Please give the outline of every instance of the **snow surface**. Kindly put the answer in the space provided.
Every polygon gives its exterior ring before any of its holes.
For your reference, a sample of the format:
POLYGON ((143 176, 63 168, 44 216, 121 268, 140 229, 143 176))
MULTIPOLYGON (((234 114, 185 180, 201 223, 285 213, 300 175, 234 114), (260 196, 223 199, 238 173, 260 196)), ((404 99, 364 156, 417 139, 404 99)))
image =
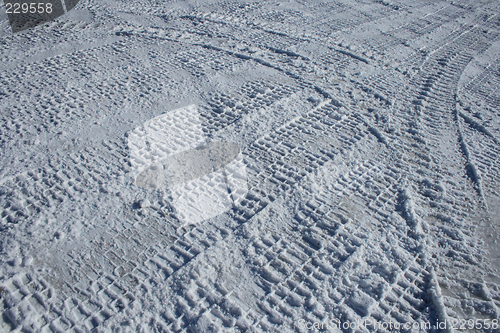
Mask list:
POLYGON ((81 0, 74 9, 52 22, 12 35, 4 9, 0 7, 0 253, 0 332, 311 332, 302 323, 369 322, 380 326, 326 329, 331 332, 458 332, 475 330, 416 326, 472 319, 478 332, 499 332, 499 328, 477 328, 478 321, 500 319, 500 3, 496 0, 453 0, 219 1, 81 0), (410 329, 385 329, 382 323, 412 324, 410 329))

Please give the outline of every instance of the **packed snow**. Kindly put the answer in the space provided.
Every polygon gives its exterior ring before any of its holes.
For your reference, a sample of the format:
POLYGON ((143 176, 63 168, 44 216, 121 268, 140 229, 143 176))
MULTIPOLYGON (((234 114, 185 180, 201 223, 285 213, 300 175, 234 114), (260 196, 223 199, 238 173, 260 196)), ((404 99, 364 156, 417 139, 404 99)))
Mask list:
POLYGON ((0 9, 0 332, 500 332, 500 3, 496 0, 197 1, 73 0, 65 3, 65 14, 25 31, 9 24, 5 2, 0 9))

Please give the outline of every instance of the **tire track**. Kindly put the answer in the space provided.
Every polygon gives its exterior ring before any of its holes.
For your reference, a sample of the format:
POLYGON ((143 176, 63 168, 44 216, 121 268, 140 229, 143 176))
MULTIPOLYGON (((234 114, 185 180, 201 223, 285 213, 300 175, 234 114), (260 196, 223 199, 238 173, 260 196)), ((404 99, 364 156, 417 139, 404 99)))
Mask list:
MULTIPOLYGON (((132 291, 140 289, 139 282, 148 277, 149 272, 158 270, 167 279, 174 275, 182 267, 189 264, 193 258, 204 251, 217 241, 222 241, 236 229, 240 223, 244 223, 277 197, 291 190, 289 182, 301 178, 333 157, 332 153, 322 149, 321 143, 307 155, 307 162, 295 161, 299 166, 303 163, 310 165, 305 171, 281 164, 279 160, 282 156, 283 149, 269 152, 257 142, 255 148, 249 149, 248 156, 254 152, 258 155, 267 154, 267 160, 277 160, 267 170, 259 175, 257 183, 251 187, 263 194, 262 188, 279 185, 267 198, 262 199, 253 194, 238 207, 231 223, 220 227, 205 224, 201 227, 190 227, 181 232, 181 239, 177 235, 180 230, 173 230, 164 234, 154 221, 167 219, 175 226, 175 221, 168 218, 168 207, 154 207, 153 220, 128 215, 131 226, 119 232, 111 230, 105 232, 110 233, 100 241, 98 237, 89 235, 86 239, 97 239, 92 244, 77 246, 73 243, 70 247, 78 249, 64 257, 60 254, 51 256, 59 259, 42 278, 26 276, 24 284, 17 283, 17 276, 5 285, 11 298, 16 299, 5 311, 11 324, 16 327, 23 323, 24 314, 16 311, 23 308, 29 313, 36 313, 29 296, 15 298, 17 291, 11 286, 38 285, 47 282, 47 286, 57 289, 63 298, 72 299, 73 304, 61 304, 56 309, 52 302, 60 302, 58 297, 42 299, 41 304, 45 311, 32 316, 37 318, 31 325, 42 328, 44 323, 42 319, 50 314, 67 312, 69 317, 76 316, 78 310, 88 318, 75 321, 70 327, 85 329, 92 329, 99 326, 120 309, 112 310, 84 297, 77 300, 70 295, 76 294, 89 295, 90 299, 97 294, 110 294, 109 287, 122 291, 113 293, 126 297, 128 301, 113 298, 112 303, 125 309, 127 303, 133 308, 133 300, 137 298, 132 291), (126 249, 125 257, 114 252, 112 243, 121 250, 126 249), (100 273, 105 271, 113 271, 115 276, 100 273), (156 244, 145 248, 139 244, 156 244), (105 243, 111 238, 115 240, 110 244, 105 243), (67 264, 71 271, 64 271, 67 264), (140 224, 132 228, 134 221, 140 224), (289 173, 283 179, 285 170, 289 173), (82 253, 86 261, 81 261, 82 253)), ((347 117, 334 116, 336 107, 327 104, 323 107, 310 113, 311 120, 302 117, 294 121, 288 126, 298 139, 311 138, 307 142, 314 143, 312 127, 318 127, 324 114, 330 114, 340 122, 334 130, 329 130, 324 134, 333 135, 338 131, 358 131, 359 120, 347 117)), ((304 148, 295 148, 286 147, 283 151, 289 151, 290 159, 303 155, 304 148)), ((100 188, 109 182, 92 173, 89 178, 95 181, 94 188, 100 188)), ((344 150, 367 134, 360 132, 353 141, 344 135, 344 150)), ((60 315, 60 322, 70 322, 64 315, 60 315)), ((65 184, 64 177, 60 176, 56 178, 65 184)), ((89 163, 93 165, 97 160, 89 158, 89 163)), ((290 131, 284 126, 280 132, 290 131)), ((96 233, 104 235, 104 230, 96 233)), ((124 161, 118 158, 117 163, 124 161)), ((56 170, 62 169, 54 165, 56 170)))
MULTIPOLYGON (((500 302, 498 285, 489 282, 477 283, 467 276, 454 283, 447 283, 445 277, 461 269, 482 268, 480 247, 474 238, 475 196, 468 182, 454 181, 454 173, 464 158, 459 149, 459 139, 449 149, 438 146, 444 136, 456 137, 457 125, 467 136, 470 132, 457 115, 454 93, 460 74, 472 57, 472 51, 486 47, 480 33, 473 29, 430 55, 412 81, 418 88, 403 93, 388 87, 386 94, 399 97, 409 106, 404 109, 383 101, 376 107, 390 107, 394 114, 391 121, 402 126, 402 132, 392 132, 377 118, 361 113, 357 105, 341 105, 331 93, 305 79, 307 71, 285 62, 294 55, 280 53, 272 59, 250 58, 294 79, 296 86, 261 80, 248 82, 233 94, 217 94, 209 100, 203 114, 206 131, 213 134, 262 108, 267 108, 292 93, 305 89, 322 94, 326 101, 259 138, 243 150, 246 165, 253 171, 248 197, 230 212, 219 219, 194 226, 180 227, 163 192, 152 193, 150 206, 138 201, 131 189, 131 179, 127 175, 127 152, 123 141, 113 140, 71 155, 71 161, 61 162, 56 156, 38 169, 2 179, 2 227, 20 223, 43 212, 50 213, 63 205, 81 206, 103 203, 116 209, 88 219, 88 223, 98 227, 84 235, 81 241, 64 243, 64 233, 56 233, 58 247, 36 257, 35 262, 42 271, 28 269, 2 282, 2 329, 67 331, 112 330, 124 325, 137 329, 187 332, 220 328, 226 331, 271 331, 280 328, 296 330, 296 318, 317 321, 368 319, 380 322, 422 322, 442 318, 462 318, 472 309, 486 318, 497 316, 500 302), (375 139, 384 142, 380 155, 340 175, 331 186, 318 193, 307 190, 307 178, 321 170, 329 170, 337 157, 354 152, 368 153, 367 144, 376 145, 375 139), (293 221, 279 230, 258 235, 249 231, 267 217, 283 218, 270 212, 289 198, 300 200, 306 196, 312 197, 304 206, 292 207, 293 221), (248 252, 244 264, 254 278, 247 286, 229 273, 231 262, 210 257, 234 246, 248 252), (472 304, 456 306, 463 289, 475 295, 472 304), (445 165, 448 156, 457 157, 458 164, 445 165), (431 258, 422 254, 424 246, 430 248, 431 258), (443 315, 443 307, 453 311, 443 315)), ((128 31, 118 27, 111 33, 137 35, 151 43, 158 40, 183 40, 207 46, 202 33, 182 35, 178 32, 155 28, 145 31, 140 26, 128 31)), ((494 174, 494 160, 482 158, 482 152, 469 147, 468 152, 479 171, 494 174)), ((197 65, 181 64, 204 53, 188 49, 175 62, 195 76, 207 73, 197 65)), ((249 58, 238 53, 221 49, 201 60, 214 70, 226 69, 212 60, 215 54, 228 53, 234 60, 231 66, 249 58)), ((366 96, 376 96, 377 91, 367 91, 366 96)), ((115 89, 112 85, 105 90, 110 94, 115 89)), ((120 53, 128 49, 124 41, 120 53)))

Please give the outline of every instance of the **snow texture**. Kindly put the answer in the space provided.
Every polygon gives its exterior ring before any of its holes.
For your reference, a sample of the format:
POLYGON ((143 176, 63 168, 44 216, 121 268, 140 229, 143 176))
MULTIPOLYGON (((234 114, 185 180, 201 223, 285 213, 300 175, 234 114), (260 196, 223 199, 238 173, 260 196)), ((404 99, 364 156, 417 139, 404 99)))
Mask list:
POLYGON ((500 332, 499 326, 479 327, 486 319, 493 323, 500 317, 500 6, 498 0, 469 0, 199 1, 81 0, 72 10, 50 22, 13 34, 3 5, 0 14, 0 332, 413 332, 500 332), (460 330, 449 325, 471 319, 476 329, 460 330), (351 330, 349 323, 370 322, 351 330), (399 324, 399 329, 387 328, 386 323, 399 324))

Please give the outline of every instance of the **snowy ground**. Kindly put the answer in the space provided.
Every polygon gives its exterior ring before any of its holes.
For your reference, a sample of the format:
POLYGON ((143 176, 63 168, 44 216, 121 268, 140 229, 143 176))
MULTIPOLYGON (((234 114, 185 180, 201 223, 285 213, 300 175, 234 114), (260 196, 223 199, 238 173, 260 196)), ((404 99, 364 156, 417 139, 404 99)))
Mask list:
POLYGON ((301 332, 327 322, 334 333, 331 323, 360 321, 379 323, 379 327, 358 327, 358 332, 389 332, 382 323, 412 324, 392 332, 499 332, 498 325, 485 330, 477 325, 500 318, 500 121, 500 5, 497 0, 471 1, 378 0, 206 2, 81 0, 77 7, 56 21, 13 35, 4 15, 0 23, 0 245, 0 332, 301 332), (414 323, 448 323, 448 327, 417 329, 414 323), (472 318, 475 329, 457 325, 455 331, 449 324, 472 318))

